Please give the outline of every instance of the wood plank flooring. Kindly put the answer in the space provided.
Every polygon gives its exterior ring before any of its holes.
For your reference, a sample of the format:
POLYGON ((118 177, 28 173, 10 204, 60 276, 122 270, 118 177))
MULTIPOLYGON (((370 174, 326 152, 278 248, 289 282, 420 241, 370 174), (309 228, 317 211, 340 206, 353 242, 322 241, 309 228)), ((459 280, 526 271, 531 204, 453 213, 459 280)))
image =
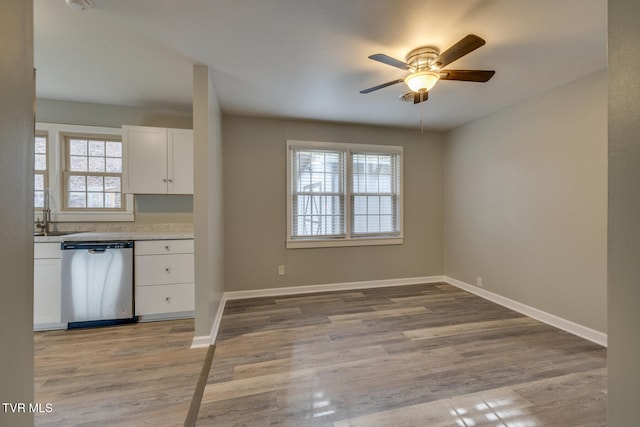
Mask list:
POLYGON ((142 323, 101 328, 40 332, 34 332, 35 402, 50 403, 54 410, 50 413, 38 413, 35 417, 35 426, 183 426, 205 357, 207 349, 189 349, 195 332, 193 319, 173 321, 142 323))
POLYGON ((197 420, 198 426, 332 426, 336 427, 359 426, 461 426, 606 426, 606 349, 590 342, 536 321, 446 284, 430 284, 280 297, 228 301, 216 345, 216 349, 197 420))

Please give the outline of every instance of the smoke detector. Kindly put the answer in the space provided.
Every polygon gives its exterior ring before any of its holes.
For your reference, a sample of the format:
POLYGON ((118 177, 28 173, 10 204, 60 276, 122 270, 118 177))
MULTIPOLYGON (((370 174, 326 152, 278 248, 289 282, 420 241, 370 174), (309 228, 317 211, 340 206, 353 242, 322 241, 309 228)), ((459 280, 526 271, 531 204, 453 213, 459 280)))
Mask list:
POLYGON ((85 11, 91 8, 94 6, 91 0, 66 0, 67 5, 72 9, 78 11, 85 11))

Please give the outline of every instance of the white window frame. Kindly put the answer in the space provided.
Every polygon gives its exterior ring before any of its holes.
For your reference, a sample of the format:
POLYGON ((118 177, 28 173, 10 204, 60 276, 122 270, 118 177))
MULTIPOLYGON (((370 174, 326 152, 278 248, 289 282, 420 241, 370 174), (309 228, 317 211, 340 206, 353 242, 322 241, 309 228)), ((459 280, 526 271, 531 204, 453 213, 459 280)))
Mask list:
POLYGON ((50 197, 51 221, 56 222, 109 222, 134 221, 134 214, 133 210, 134 202, 132 194, 125 194, 123 209, 118 211, 80 210, 64 210, 63 204, 64 168, 64 155, 65 135, 69 134, 78 135, 94 135, 115 138, 119 138, 123 145, 123 170, 122 183, 126 181, 126 169, 124 165, 126 161, 126 143, 122 139, 122 132, 121 128, 102 127, 77 125, 48 123, 36 122, 36 132, 46 132, 48 136, 48 177, 50 197))
POLYGON ((286 140, 286 196, 287 200, 286 223, 287 232, 286 249, 329 247, 356 246, 395 245, 404 243, 403 192, 403 146, 343 143, 293 140, 286 140), (293 149, 309 149, 339 151, 345 152, 346 158, 345 176, 344 217, 345 236, 336 237, 312 237, 298 238, 292 237, 292 215, 293 211, 292 200, 293 191, 292 184, 293 163, 292 154, 293 149), (351 152, 361 153, 398 154, 400 159, 398 214, 399 228, 399 234, 391 236, 387 235, 352 236, 352 181, 351 152))

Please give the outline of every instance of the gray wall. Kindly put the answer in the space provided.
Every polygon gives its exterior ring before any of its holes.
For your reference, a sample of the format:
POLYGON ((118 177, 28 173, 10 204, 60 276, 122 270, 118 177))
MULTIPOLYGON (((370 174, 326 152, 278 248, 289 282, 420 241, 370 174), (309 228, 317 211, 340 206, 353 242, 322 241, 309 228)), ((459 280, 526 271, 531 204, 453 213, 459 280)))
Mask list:
POLYGON ((638 426, 639 422, 638 415, 638 398, 640 394, 640 168, 640 72, 640 3, 635 0, 609 0, 608 7, 609 33, 609 235, 608 258, 609 269, 608 284, 609 326, 608 377, 608 425, 612 427, 638 426))
POLYGON ((439 275, 443 272, 442 249, 442 134, 378 127, 231 116, 223 116, 225 204, 225 291, 231 291, 397 278, 439 275), (299 249, 285 249, 286 231, 286 194, 285 145, 287 139, 393 145, 402 145, 404 149, 404 199, 405 241, 404 245, 299 249), (277 276, 277 265, 285 265, 286 276, 277 276))
MULTIPOLYGON (((0 210, 0 237, 4 243, 0 256, 1 285, 0 314, 0 402, 29 404, 33 399, 33 237, 32 233, 33 189, 33 142, 34 121, 33 104, 35 93, 33 70, 33 2, 20 0, 5 0, 0 3, 0 128, 0 199, 2 203, 0 210)), ((5 412, 4 407, 0 407, 0 426, 30 426, 33 419, 31 414, 5 412)))
POLYGON ((475 286, 477 277, 482 277, 484 289, 599 331, 606 332, 606 231, 607 160, 606 156, 607 106, 606 72, 603 71, 551 91, 451 131, 445 150, 445 240, 445 274, 475 286))

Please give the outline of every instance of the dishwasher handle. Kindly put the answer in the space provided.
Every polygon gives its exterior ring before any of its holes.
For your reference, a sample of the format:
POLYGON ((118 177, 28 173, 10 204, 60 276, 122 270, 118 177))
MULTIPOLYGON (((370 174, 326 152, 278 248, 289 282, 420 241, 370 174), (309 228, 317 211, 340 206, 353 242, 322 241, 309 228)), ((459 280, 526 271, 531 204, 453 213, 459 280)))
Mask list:
POLYGON ((106 252, 106 248, 102 247, 104 248, 94 248, 88 249, 88 253, 91 254, 101 254, 106 252))
POLYGON ((100 242, 74 241, 66 241, 61 244, 61 250, 88 250, 92 253, 103 252, 108 249, 129 249, 133 248, 133 241, 104 241, 100 242), (92 250, 96 252, 91 252, 92 250))

